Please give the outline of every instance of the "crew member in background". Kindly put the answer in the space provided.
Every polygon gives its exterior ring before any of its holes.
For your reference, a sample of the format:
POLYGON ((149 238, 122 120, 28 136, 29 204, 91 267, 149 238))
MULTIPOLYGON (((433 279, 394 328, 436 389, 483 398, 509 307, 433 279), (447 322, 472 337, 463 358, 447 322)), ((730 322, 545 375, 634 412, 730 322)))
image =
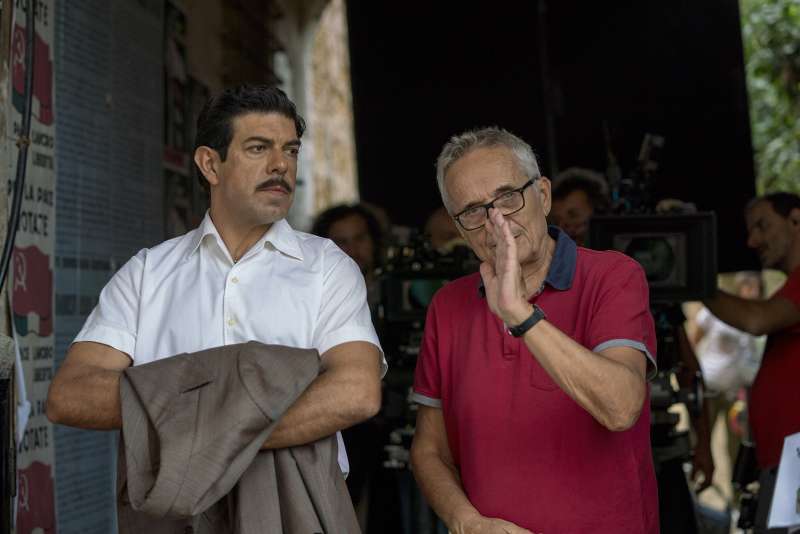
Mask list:
MULTIPOLYGON (((744 298, 721 291, 713 298, 706 300, 704 304, 714 316, 737 329, 755 336, 768 334, 767 343, 760 368, 751 389, 749 412, 749 419, 761 473, 756 524, 757 532, 766 532, 766 522, 785 436, 800 432, 800 320, 800 196, 791 193, 777 192, 758 197, 749 203, 745 211, 749 247, 757 251, 763 267, 782 271, 787 277, 785 284, 771 297, 765 300, 744 298)), ((786 532, 782 528, 774 532, 786 532)))
MULTIPOLYGON (((380 224, 370 209, 360 204, 347 205, 343 204, 328 208, 317 216, 312 226, 311 233, 332 240, 349 256, 355 261, 366 281, 368 303, 374 315, 380 298, 378 283, 374 273, 380 262, 382 252, 383 234, 380 224)), ((380 429, 373 418, 372 419, 344 430, 342 434, 349 457, 350 465, 350 472, 346 481, 362 530, 367 531, 369 511, 369 496, 376 470, 380 468, 384 430, 380 429)))
POLYGON ((549 218, 550 222, 561 228, 579 245, 585 245, 588 233, 588 227, 589 221, 593 215, 607 213, 610 207, 610 199, 608 185, 603 175, 592 170, 576 167, 572 167, 563 171, 553 180, 552 191, 552 208, 549 218))

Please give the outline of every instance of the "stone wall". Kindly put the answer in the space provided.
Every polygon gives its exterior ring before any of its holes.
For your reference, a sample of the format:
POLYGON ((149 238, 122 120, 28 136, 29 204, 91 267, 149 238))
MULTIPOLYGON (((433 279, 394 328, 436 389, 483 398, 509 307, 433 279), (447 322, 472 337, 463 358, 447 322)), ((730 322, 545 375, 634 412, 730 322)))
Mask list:
POLYGON ((311 52, 312 88, 313 99, 309 118, 314 124, 313 134, 314 156, 312 177, 314 182, 314 210, 318 212, 333 204, 356 201, 358 197, 358 183, 353 126, 352 99, 346 13, 344 0, 332 0, 323 13, 313 41, 311 52))

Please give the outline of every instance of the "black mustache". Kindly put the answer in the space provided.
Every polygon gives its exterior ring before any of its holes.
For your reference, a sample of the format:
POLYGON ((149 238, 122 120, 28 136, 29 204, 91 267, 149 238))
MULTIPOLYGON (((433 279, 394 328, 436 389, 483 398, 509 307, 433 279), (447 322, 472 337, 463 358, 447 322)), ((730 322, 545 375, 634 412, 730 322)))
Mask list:
POLYGON ((287 181, 282 178, 271 178, 262 183, 258 185, 257 190, 269 188, 274 187, 280 187, 284 189, 288 193, 293 193, 293 188, 287 181))

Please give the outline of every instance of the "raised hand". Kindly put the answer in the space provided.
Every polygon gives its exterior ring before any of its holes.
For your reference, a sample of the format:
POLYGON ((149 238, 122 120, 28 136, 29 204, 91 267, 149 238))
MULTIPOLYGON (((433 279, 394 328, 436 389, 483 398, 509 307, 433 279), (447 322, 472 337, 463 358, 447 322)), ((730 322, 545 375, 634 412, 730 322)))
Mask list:
POLYGON ((485 287, 487 301, 491 311, 501 319, 507 325, 514 326, 524 321, 532 313, 532 306, 528 303, 525 283, 523 279, 521 266, 518 258, 517 245, 510 228, 509 224, 498 210, 494 208, 490 208, 486 224, 486 230, 491 233, 493 239, 496 244, 494 262, 484 261, 480 266, 480 271, 485 287))

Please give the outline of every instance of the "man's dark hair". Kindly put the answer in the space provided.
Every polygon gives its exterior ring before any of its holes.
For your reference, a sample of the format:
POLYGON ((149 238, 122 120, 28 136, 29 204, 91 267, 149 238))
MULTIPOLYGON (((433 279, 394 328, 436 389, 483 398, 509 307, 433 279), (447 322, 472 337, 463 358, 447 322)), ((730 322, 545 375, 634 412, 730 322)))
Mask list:
POLYGON ((326 238, 330 237, 330 228, 337 222, 353 215, 360 216, 365 222, 370 236, 373 242, 373 246, 375 253, 375 263, 378 263, 383 240, 383 234, 381 226, 376 217, 369 209, 360 204, 356 204, 352 205, 342 204, 327 209, 319 214, 316 218, 311 229, 311 233, 326 238))
POLYGON ((788 218, 793 209, 800 209, 800 198, 797 194, 785 192, 776 192, 754 198, 748 203, 745 211, 748 212, 756 204, 762 201, 768 202, 772 207, 775 212, 785 218, 788 218))
MULTIPOLYGON (((207 146, 218 152, 221 160, 226 161, 227 152, 233 137, 233 120, 238 116, 249 113, 277 113, 293 120, 298 138, 302 137, 306 127, 304 119, 300 116, 294 104, 279 87, 266 85, 243 85, 226 89, 219 94, 210 98, 206 103, 198 116, 196 127, 195 150, 201 146, 207 146)), ((205 189, 209 186, 198 168, 198 181, 205 189)))
POLYGON ((575 191, 582 191, 586 194, 591 205, 596 214, 601 214, 607 212, 610 207, 610 200, 608 190, 608 186, 603 177, 598 173, 587 169, 571 168, 564 171, 557 176, 553 182, 552 193, 553 200, 562 200, 575 191))

